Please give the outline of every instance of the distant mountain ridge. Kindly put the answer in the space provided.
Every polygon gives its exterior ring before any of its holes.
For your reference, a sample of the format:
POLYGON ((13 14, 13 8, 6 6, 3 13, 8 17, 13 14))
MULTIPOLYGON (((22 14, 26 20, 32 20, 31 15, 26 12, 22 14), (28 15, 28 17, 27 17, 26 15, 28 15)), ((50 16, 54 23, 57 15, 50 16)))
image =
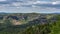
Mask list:
MULTIPOLYGON (((60 12, 55 12, 53 13, 39 13, 42 14, 60 14, 60 12)), ((4 12, 0 12, 0 14, 10 14, 5 12, 4 12)))
POLYGON ((6 14, 6 12, 0 12, 0 14, 6 14))

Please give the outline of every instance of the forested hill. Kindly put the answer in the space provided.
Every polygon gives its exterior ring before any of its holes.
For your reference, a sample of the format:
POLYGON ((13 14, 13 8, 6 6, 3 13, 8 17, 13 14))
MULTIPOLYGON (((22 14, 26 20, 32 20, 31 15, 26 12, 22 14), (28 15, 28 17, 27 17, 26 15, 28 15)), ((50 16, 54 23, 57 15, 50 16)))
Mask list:
MULTIPOLYGON (((60 21, 60 17, 59 19, 60 16, 56 14, 40 14, 33 13, 29 14, 6 14, 0 15, 0 33, 3 34, 37 34, 35 33, 42 34, 47 34, 51 33, 52 34, 52 29, 54 33, 56 32, 54 30, 56 29, 53 29, 54 28, 52 27, 57 28, 53 26, 57 26, 58 25, 55 25, 59 23, 56 23, 60 21)), ((59 28, 59 25, 58 26, 59 28)))

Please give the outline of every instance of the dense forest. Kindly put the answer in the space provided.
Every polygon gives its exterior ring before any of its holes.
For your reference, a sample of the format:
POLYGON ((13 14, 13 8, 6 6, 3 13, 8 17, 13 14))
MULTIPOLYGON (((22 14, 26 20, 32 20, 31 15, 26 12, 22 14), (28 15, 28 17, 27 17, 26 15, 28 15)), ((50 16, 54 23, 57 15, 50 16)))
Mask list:
POLYGON ((60 34, 60 15, 58 14, 39 14, 33 13, 31 14, 0 14, 0 34, 60 34))

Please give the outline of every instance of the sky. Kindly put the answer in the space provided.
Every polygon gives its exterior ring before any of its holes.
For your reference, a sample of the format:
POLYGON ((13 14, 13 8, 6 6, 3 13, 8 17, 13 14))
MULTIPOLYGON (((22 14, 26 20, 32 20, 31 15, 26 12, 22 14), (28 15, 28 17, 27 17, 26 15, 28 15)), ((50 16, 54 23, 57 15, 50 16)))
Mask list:
POLYGON ((60 13, 60 0, 0 0, 0 12, 13 13, 33 13, 31 12, 40 13, 60 13))

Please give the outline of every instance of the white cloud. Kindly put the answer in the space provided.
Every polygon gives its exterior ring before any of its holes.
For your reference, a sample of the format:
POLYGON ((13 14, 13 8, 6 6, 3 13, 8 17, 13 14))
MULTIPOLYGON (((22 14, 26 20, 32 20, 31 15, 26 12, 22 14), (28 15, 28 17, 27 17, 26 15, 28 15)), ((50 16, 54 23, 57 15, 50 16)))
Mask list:
POLYGON ((42 1, 37 1, 32 4, 50 4, 52 2, 42 1))
POLYGON ((60 1, 56 1, 51 3, 54 5, 59 4, 60 4, 60 1))
MULTIPOLYGON (((51 2, 49 1, 47 2, 47 1, 38 1, 38 0, 37 1, 27 1, 27 2, 10 2, 10 4, 0 4, 0 12, 2 10, 2 11, 11 11, 12 12, 12 11, 15 11, 15 12, 18 11, 18 12, 21 12, 21 11, 24 12, 27 11, 30 12, 30 11, 33 12, 36 11, 36 12, 39 12, 39 11, 60 11, 60 9, 57 9, 56 7, 51 7, 51 6, 55 6, 56 4, 60 4, 60 1, 53 1, 53 2, 51 2), (40 6, 40 3, 41 5, 46 5, 42 7, 42 6, 40 6), (36 6, 37 4, 39 4, 39 6, 36 6), (51 6, 49 6, 49 4, 51 4, 51 6), (36 5, 33 4, 36 4, 36 5), (48 8, 47 5, 48 5, 48 8), (24 7, 23 7, 24 6, 24 7), (33 10, 33 11, 32 11, 33 10)), ((6 0, 0 0, 0 3, 1 1, 6 1, 6 0)), ((20 0, 17 1, 20 1, 20 0)), ((22 0, 21 0, 22 1, 22 0)))
POLYGON ((56 2, 52 2, 53 6, 54 5, 58 4, 56 2))
POLYGON ((21 5, 21 3, 19 2, 14 2, 10 5, 12 5, 17 7, 21 5))
POLYGON ((0 2, 4 1, 8 1, 6 0, 0 0, 0 2))

